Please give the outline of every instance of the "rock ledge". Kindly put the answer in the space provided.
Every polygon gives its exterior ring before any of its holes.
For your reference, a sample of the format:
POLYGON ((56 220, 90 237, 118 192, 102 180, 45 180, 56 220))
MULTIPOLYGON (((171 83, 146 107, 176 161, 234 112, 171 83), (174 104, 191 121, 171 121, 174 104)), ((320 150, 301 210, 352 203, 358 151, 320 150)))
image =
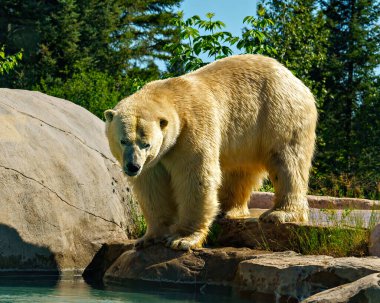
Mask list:
POLYGON ((276 296, 288 300, 300 301, 319 292, 353 282, 372 274, 380 272, 380 259, 375 257, 355 258, 356 257, 336 258, 325 256, 303 256, 290 251, 273 253, 245 248, 206 248, 192 252, 174 251, 161 245, 157 245, 136 251, 133 240, 121 243, 109 243, 104 245, 84 272, 85 280, 100 279, 107 284, 127 285, 134 280, 192 284, 219 285, 231 287, 237 291, 253 296, 259 293, 271 296, 274 301, 276 296))

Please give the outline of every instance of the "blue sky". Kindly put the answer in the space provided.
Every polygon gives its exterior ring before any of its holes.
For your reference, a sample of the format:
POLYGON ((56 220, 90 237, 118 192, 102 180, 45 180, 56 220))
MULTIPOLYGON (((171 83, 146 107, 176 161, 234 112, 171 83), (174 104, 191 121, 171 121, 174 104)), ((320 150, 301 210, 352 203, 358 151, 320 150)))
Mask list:
MULTIPOLYGON (((205 19, 205 14, 209 12, 215 13, 215 19, 222 21, 226 24, 225 30, 232 33, 235 36, 240 35, 244 24, 242 22, 243 18, 249 15, 255 15, 258 0, 184 0, 181 5, 180 10, 184 11, 184 17, 187 18, 197 15, 205 19)), ((376 71, 380 75, 380 67, 379 66, 376 71)), ((232 48, 236 53, 238 53, 236 49, 232 48)), ((163 68, 165 67, 161 66, 159 67, 163 68)))
MULTIPOLYGON (((179 8, 184 12, 184 18, 186 19, 195 15, 199 15, 204 20, 206 13, 210 12, 215 14, 215 20, 219 20, 225 23, 226 26, 224 30, 230 32, 235 36, 240 36, 243 25, 243 18, 249 15, 255 15, 258 0, 184 0, 179 8)), ((165 69, 164 63, 159 61, 158 64, 161 69, 165 69)), ((212 59, 208 59, 201 56, 202 60, 209 61, 212 59)), ((236 54, 238 53, 236 48, 232 47, 232 49, 236 54)))
POLYGON ((257 0, 184 0, 182 4, 180 9, 184 11, 184 17, 187 18, 191 17, 194 15, 198 15, 203 18, 205 18, 205 14, 209 12, 215 13, 215 19, 222 21, 226 24, 225 30, 230 32, 236 36, 241 34, 241 29, 244 27, 242 22, 243 18, 249 15, 255 15, 256 12, 257 0))

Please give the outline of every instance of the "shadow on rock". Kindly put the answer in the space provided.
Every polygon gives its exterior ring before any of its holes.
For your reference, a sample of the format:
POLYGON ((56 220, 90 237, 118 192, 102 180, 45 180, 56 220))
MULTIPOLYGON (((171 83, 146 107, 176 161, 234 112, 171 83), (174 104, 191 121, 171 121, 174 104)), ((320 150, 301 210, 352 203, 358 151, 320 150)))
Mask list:
POLYGON ((24 275, 22 276, 35 275, 44 275, 55 276, 58 280, 59 269, 53 253, 49 248, 32 244, 24 241, 21 237, 16 229, 4 224, 0 224, 0 277, 9 276, 17 276, 24 275))

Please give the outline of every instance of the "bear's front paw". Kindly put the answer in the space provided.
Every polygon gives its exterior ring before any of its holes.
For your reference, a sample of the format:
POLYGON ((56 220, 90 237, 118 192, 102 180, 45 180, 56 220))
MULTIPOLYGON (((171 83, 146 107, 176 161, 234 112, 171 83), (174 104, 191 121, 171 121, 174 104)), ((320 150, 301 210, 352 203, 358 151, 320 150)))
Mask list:
POLYGON ((185 237, 175 236, 171 236, 167 237, 166 242, 166 246, 176 250, 183 250, 188 251, 188 250, 201 248, 204 238, 201 233, 193 233, 195 234, 185 237))
POLYGON ((308 211, 306 210, 302 210, 297 212, 293 211, 288 211, 272 209, 267 211, 261 215, 259 219, 264 222, 271 223, 278 223, 297 222, 301 222, 303 223, 308 222, 308 211))

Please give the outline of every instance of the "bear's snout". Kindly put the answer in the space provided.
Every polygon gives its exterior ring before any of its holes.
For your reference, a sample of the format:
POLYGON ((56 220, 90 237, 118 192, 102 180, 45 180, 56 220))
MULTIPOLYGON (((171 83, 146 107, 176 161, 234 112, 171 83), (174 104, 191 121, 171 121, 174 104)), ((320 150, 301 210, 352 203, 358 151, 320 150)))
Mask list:
POLYGON ((127 175, 131 176, 135 176, 139 171, 141 167, 139 164, 129 163, 127 163, 125 172, 126 172, 127 175))

